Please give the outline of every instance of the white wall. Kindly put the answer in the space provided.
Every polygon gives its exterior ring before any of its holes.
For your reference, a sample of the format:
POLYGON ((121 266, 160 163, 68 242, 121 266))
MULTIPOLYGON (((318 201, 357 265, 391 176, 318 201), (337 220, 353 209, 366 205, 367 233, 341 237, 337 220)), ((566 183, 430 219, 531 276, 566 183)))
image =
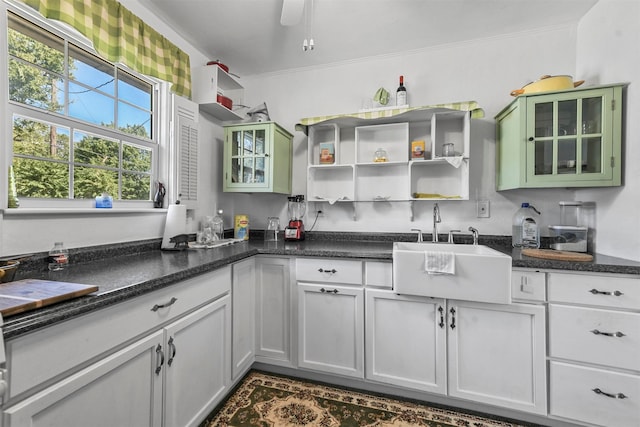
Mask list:
POLYGON ((640 261, 640 196, 640 168, 636 163, 640 156, 640 146, 636 143, 640 138, 640 122, 637 115, 640 110, 640 93, 638 86, 640 74, 640 2, 636 0, 600 0, 581 21, 578 27, 578 34, 576 74, 595 83, 630 82, 626 92, 623 143, 623 151, 625 159, 623 187, 612 189, 594 189, 577 191, 578 200, 595 200, 598 205, 598 231, 596 244, 598 252, 640 261))
MULTIPOLYGON (((478 228, 483 234, 511 235, 510 219, 521 202, 529 201, 543 212, 543 225, 557 223, 559 215, 558 200, 573 200, 574 194, 567 190, 522 190, 497 193, 495 189, 495 115, 511 101, 510 91, 546 74, 574 74, 576 34, 574 27, 559 27, 545 30, 451 45, 315 68, 244 78, 246 104, 254 106, 266 100, 271 118, 293 132, 296 123, 304 117, 353 112, 359 109, 364 98, 371 97, 380 85, 394 92, 399 74, 404 75, 411 106, 470 100, 476 100, 485 111, 485 119, 472 120, 470 201, 439 201, 442 219, 439 230, 478 228), (476 195, 491 202, 491 218, 476 219, 476 195)), ((358 208, 360 219, 352 221, 350 205, 309 204, 311 210, 322 209, 325 213, 318 221, 316 229, 334 231, 340 230, 409 232, 411 228, 419 228, 431 233, 433 202, 417 202, 415 222, 410 222, 408 203, 397 203, 391 208, 382 204, 361 203, 358 208)), ((300 132, 294 132, 294 194, 306 192, 306 137, 300 132)), ((280 209, 279 203, 254 205, 251 197, 236 203, 236 208, 252 209, 259 222, 280 209)), ((305 223, 310 228, 314 214, 308 212, 305 223)), ((322 49, 322 42, 317 40, 317 49, 322 49)))

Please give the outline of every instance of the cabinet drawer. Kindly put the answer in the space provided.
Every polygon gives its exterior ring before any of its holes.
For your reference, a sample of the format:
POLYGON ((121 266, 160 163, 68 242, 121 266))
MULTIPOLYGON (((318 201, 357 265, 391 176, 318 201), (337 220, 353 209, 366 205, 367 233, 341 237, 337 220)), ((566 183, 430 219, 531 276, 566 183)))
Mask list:
POLYGON ((296 260, 296 275, 298 281, 327 282, 327 283, 362 284, 362 262, 358 261, 331 259, 306 259, 302 258, 296 260))
POLYGON ((593 368, 551 361, 550 366, 550 414, 596 425, 623 427, 637 427, 640 423, 640 376, 614 372, 593 368), (617 398, 619 393, 623 394, 627 398, 617 398))
POLYGON ((548 278, 549 302, 562 302, 593 305, 615 308, 640 309, 640 277, 636 278, 607 275, 579 274, 549 273, 548 278))
POLYGON ((365 285, 367 286, 388 289, 392 289, 392 262, 365 261, 365 285))
POLYGON ((618 311, 549 304, 550 356, 627 369, 640 370, 640 314, 618 311))
POLYGON ((58 376, 67 373, 97 357, 102 356, 131 340, 164 324, 229 291, 231 282, 230 267, 221 269, 183 281, 176 284, 52 326, 29 334, 7 342, 7 366, 9 373, 9 394, 10 398, 58 376), (169 303, 173 297, 177 300, 170 305, 153 310, 154 306, 169 303))
POLYGON ((523 300, 539 302, 544 302, 546 299, 546 277, 545 273, 530 271, 525 271, 513 270, 511 278, 512 298, 518 300, 523 300))

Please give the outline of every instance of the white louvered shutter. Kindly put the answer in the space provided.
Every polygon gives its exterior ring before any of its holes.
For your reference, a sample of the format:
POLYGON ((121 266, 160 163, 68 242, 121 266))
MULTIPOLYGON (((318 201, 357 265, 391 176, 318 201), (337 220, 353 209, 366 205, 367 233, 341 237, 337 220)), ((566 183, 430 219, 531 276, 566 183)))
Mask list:
POLYGON ((175 130, 176 134, 177 171, 176 176, 177 180, 176 187, 178 191, 176 196, 181 204, 186 204, 188 208, 195 208, 198 200, 198 122, 198 105, 184 98, 174 97, 174 109, 176 128, 175 130))

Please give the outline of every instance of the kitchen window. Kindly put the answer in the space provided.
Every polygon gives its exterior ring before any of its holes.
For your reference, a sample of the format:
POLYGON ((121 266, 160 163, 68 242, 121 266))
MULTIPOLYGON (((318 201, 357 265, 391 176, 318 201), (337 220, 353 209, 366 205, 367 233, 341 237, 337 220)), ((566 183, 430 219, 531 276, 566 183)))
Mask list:
POLYGON ((158 153, 157 96, 159 83, 123 67, 104 60, 77 41, 72 31, 61 31, 56 27, 35 23, 9 11, 8 16, 8 112, 11 118, 13 148, 11 162, 17 194, 21 206, 46 207, 74 204, 80 207, 92 207, 94 198, 106 192, 117 202, 130 203, 151 207, 152 192, 157 175, 158 153))

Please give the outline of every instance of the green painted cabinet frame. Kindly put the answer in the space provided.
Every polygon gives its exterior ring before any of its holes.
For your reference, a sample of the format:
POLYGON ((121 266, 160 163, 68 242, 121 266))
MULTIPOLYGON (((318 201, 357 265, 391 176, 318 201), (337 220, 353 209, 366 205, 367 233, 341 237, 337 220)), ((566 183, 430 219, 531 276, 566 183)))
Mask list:
POLYGON ((559 92, 550 92, 519 96, 496 116, 496 187, 498 191, 520 188, 593 187, 620 186, 622 165, 622 100, 624 84, 614 84, 588 87, 559 92))
POLYGON ((259 122, 224 126, 224 142, 223 191, 252 193, 256 192, 290 194, 292 185, 292 145, 293 135, 274 122, 259 122))

